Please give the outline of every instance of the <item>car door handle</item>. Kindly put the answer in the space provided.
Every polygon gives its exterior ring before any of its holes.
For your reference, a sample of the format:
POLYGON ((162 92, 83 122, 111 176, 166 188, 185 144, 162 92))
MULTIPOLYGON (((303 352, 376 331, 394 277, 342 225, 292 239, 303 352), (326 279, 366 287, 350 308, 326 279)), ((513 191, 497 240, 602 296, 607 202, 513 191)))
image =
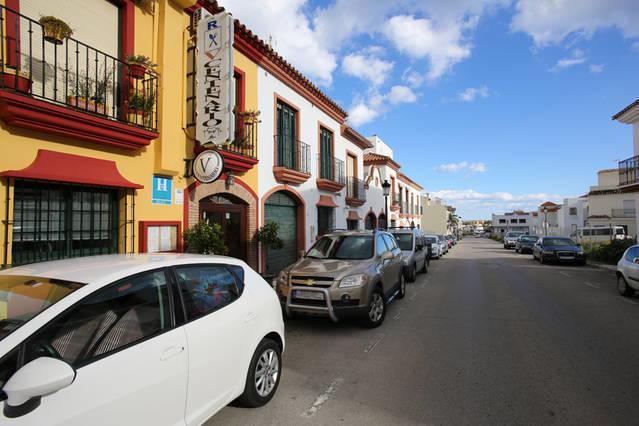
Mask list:
POLYGON ((245 323, 248 323, 253 321, 257 318, 257 314, 256 314, 252 312, 248 314, 247 315, 245 319, 245 323))
POLYGON ((172 347, 166 348, 163 352, 160 358, 161 361, 165 361, 173 357, 178 355, 184 351, 184 347, 182 346, 174 346, 172 347))

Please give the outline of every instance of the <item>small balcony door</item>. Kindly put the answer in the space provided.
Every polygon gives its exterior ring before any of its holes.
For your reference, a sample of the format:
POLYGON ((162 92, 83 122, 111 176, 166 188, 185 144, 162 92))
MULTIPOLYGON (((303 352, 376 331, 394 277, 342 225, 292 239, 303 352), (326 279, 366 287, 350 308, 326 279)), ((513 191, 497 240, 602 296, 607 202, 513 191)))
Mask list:
POLYGON ((333 164, 333 134, 325 128, 321 127, 320 130, 320 177, 324 179, 333 180, 334 175, 333 164))
POLYGON ((292 169, 296 169, 297 157, 296 137, 297 133, 297 111, 282 102, 278 101, 277 106, 277 165, 281 167, 292 169))

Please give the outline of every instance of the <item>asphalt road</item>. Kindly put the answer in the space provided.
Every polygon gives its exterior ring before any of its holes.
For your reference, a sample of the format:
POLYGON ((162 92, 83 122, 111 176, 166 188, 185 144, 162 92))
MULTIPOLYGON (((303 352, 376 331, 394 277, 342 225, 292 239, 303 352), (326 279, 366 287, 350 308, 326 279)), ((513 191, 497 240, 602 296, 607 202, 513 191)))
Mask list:
POLYGON ((539 265, 528 255, 519 255, 490 240, 470 237, 465 239, 441 260, 432 261, 430 272, 408 286, 406 298, 390 305, 384 325, 370 331, 353 322, 334 324, 327 320, 307 318, 287 321, 287 348, 281 385, 275 398, 265 407, 258 409, 226 408, 209 421, 208 425, 276 425, 335 424, 360 425, 437 424, 453 425, 468 424, 562 424, 599 425, 639 423, 639 339, 636 334, 639 321, 639 298, 625 299, 616 293, 614 273, 590 267, 554 266, 539 265))

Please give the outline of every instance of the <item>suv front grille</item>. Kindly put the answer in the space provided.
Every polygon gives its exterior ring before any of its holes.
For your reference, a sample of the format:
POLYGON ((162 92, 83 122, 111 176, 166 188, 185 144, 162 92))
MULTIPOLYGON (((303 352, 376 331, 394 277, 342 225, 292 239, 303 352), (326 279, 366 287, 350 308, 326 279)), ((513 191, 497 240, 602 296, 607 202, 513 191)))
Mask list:
POLYGON ((334 277, 326 277, 304 276, 291 276, 290 281, 290 285, 297 285, 314 287, 327 288, 331 287, 334 282, 334 277))

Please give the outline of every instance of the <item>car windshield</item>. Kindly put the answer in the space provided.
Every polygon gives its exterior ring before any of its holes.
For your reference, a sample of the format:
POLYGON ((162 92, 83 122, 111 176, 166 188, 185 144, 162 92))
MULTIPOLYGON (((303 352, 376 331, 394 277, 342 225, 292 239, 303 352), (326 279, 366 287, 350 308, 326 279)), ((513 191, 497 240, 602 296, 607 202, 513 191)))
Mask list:
POLYGON ((50 306, 56 303, 69 294, 83 286, 83 284, 72 282, 28 276, 13 276, 5 275, 0 277, 0 341, 31 319, 50 306))
POLYGON ((536 242, 538 238, 533 236, 525 236, 521 238, 522 243, 523 242, 536 242))
POLYGON ((409 233, 395 233, 393 235, 397 241, 400 249, 403 251, 411 251, 413 248, 413 235, 409 233))
POLYGON ((524 234, 520 233, 515 233, 511 232, 511 233, 506 234, 506 238, 516 238, 524 234))
POLYGON ((576 245, 574 241, 568 238, 545 238, 543 241, 543 245, 548 246, 572 246, 576 245))
POLYGON ((437 243, 438 241, 437 237, 425 237, 426 241, 429 243, 437 243))
POLYGON ((322 237, 306 254, 306 258, 325 259, 358 260, 372 258, 374 254, 373 245, 373 240, 372 236, 365 236, 347 235, 349 236, 327 237, 322 237))

